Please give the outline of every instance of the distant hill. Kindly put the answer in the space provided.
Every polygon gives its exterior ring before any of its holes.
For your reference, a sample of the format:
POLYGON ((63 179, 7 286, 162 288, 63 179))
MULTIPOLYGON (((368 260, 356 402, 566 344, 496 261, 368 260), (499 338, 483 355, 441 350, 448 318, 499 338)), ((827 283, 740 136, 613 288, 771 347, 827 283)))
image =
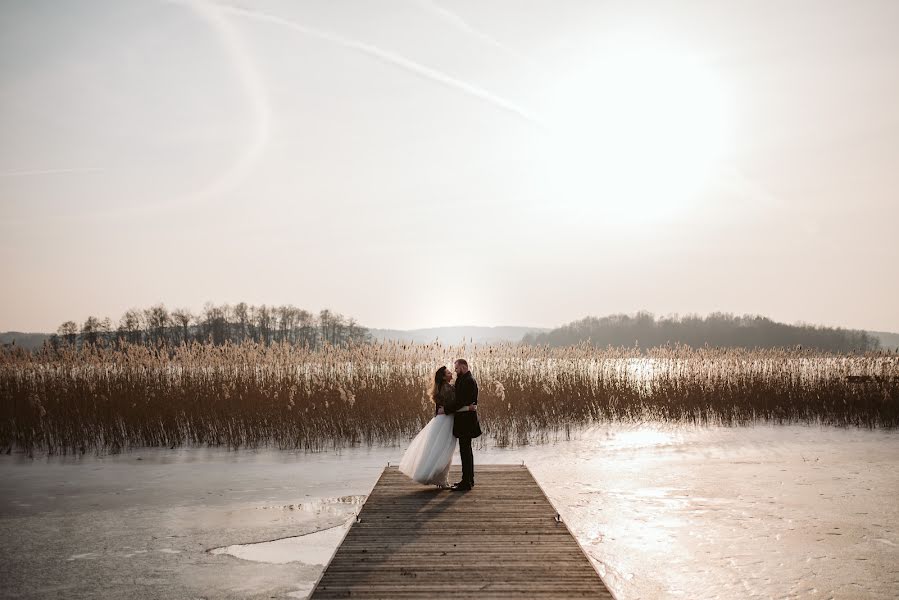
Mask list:
MULTIPOLYGON (((477 343, 519 342, 527 335, 529 342, 547 343, 540 334, 546 334, 554 330, 546 328, 517 326, 482 327, 478 326, 460 326, 458 327, 442 327, 408 330, 374 329, 369 330, 376 341, 391 340, 425 343, 439 341, 452 344, 472 340, 477 343)), ((0 346, 9 345, 15 340, 15 344, 29 350, 39 349, 45 340, 51 337, 51 333, 30 333, 10 331, 0 333, 0 346)), ((868 331, 867 334, 878 340, 883 349, 899 349, 899 333, 868 331)))
POLYGON ((523 339, 525 343, 565 346, 587 342, 599 347, 637 346, 647 348, 673 343, 685 344, 694 347, 705 346, 755 348, 770 348, 799 346, 834 352, 855 352, 873 350, 883 347, 883 339, 891 348, 892 338, 882 338, 893 334, 874 334, 863 331, 804 324, 788 324, 777 322, 760 315, 735 315, 728 313, 712 313, 706 316, 693 315, 656 318, 652 313, 642 311, 633 315, 617 314, 600 317, 587 317, 544 333, 529 334, 523 339))
POLYGON ((877 338, 880 342, 883 349, 899 349, 899 333, 869 331, 867 333, 877 338))
POLYGON ((543 328, 516 326, 499 326, 495 327, 477 326, 457 326, 453 327, 442 327, 408 330, 376 329, 368 329, 376 341, 394 340, 421 343, 429 343, 437 340, 444 343, 455 344, 462 342, 488 343, 511 342, 519 342, 526 334, 537 334, 549 331, 549 328, 543 328))
POLYGON ((40 348, 45 340, 49 338, 51 334, 41 333, 28 333, 13 331, 0 333, 0 346, 12 344, 14 340, 16 345, 29 350, 35 350, 40 348))

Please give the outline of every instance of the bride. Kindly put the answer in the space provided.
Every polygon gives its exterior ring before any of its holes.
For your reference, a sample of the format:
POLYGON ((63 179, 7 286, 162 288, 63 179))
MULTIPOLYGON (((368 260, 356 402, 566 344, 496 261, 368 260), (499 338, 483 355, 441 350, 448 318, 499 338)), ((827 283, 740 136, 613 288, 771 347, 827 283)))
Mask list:
MULTIPOLYGON (((447 475, 456 445, 456 439, 453 434, 454 414, 445 414, 444 407, 454 396, 455 390, 451 383, 452 373, 445 365, 436 370, 430 395, 436 406, 435 415, 423 429, 413 439, 399 464, 399 471, 419 483, 436 485, 441 488, 448 487, 447 475)), ((469 410, 470 406, 465 406, 455 412, 469 410)))

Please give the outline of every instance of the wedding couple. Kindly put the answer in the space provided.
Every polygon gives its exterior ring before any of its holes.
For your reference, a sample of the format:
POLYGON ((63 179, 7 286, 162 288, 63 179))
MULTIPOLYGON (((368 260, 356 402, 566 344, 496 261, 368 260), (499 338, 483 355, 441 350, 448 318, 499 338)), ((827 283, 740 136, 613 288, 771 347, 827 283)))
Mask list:
POLYGON ((481 435, 477 412, 478 387, 465 359, 457 359, 454 364, 456 383, 452 384, 452 373, 444 365, 436 371, 430 395, 435 404, 435 416, 411 442, 399 465, 399 470, 415 481, 424 484, 431 484, 457 491, 468 491, 474 487, 474 470, 471 440, 481 435), (462 480, 450 486, 446 480, 456 443, 458 438, 462 468, 462 480))

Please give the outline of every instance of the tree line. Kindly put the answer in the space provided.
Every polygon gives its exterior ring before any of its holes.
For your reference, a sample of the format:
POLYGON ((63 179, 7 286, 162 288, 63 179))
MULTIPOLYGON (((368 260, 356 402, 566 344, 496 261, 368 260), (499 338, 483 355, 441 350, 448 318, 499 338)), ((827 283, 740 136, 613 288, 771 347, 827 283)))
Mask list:
POLYGON ((627 346, 654 347, 674 342, 695 347, 705 346, 753 348, 783 348, 800 346, 835 352, 861 352, 880 349, 880 340, 864 331, 801 324, 791 325, 780 323, 759 315, 737 315, 717 312, 704 317, 696 315, 663 317, 657 318, 651 313, 642 311, 634 315, 616 314, 603 317, 587 317, 544 333, 528 333, 521 341, 526 344, 546 344, 552 346, 564 346, 587 342, 599 347, 614 346, 627 346))
POLYGON ((194 341, 219 345, 226 342, 239 343, 250 340, 263 344, 286 342, 315 349, 327 344, 338 346, 370 342, 372 337, 368 329, 358 324, 356 320, 326 309, 316 314, 292 305, 272 306, 262 305, 256 306, 245 303, 216 305, 208 301, 198 315, 183 307, 169 311, 162 302, 144 309, 132 308, 125 312, 115 325, 109 318, 88 317, 82 324, 70 320, 62 323, 48 341, 54 348, 62 344, 81 346, 87 344, 117 345, 123 341, 135 344, 159 345, 163 343, 173 346, 194 341))

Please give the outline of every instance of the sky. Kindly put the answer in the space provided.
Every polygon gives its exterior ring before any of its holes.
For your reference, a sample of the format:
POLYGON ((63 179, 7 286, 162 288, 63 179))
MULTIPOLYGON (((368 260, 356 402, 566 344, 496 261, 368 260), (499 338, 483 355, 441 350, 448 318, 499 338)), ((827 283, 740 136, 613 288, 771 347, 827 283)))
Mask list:
POLYGON ((2 0, 0 15, 0 330, 53 332, 64 321, 109 316, 115 324, 127 309, 160 303, 200 311, 204 303, 291 304, 315 311, 328 307, 372 327, 403 329, 461 324, 555 326, 586 316, 647 310, 659 315, 723 312, 761 314, 782 321, 899 332, 899 2, 887 1, 606 2, 421 0, 298 2, 221 0, 87 1, 2 0))

